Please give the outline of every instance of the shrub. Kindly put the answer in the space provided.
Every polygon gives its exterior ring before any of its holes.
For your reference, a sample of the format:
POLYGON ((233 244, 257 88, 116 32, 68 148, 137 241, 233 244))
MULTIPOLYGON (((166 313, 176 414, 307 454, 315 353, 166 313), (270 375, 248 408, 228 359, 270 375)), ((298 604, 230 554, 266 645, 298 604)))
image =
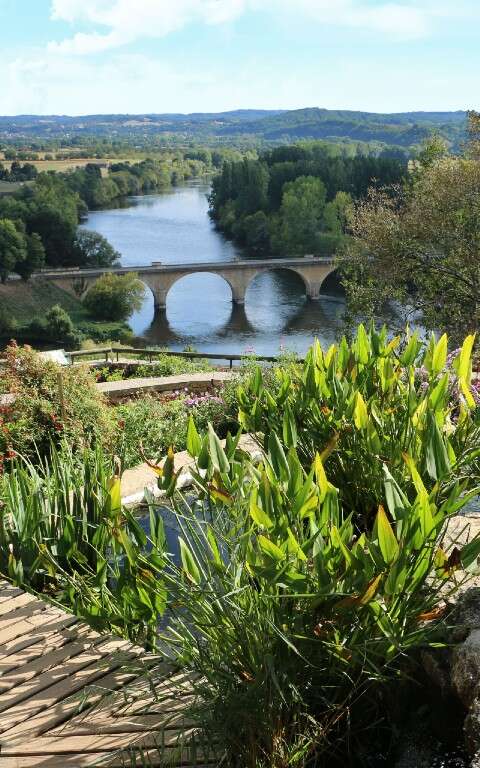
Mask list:
POLYGON ((410 496, 416 492, 405 458, 408 454, 429 492, 434 488, 447 495, 456 476, 475 478, 479 467, 474 455, 480 441, 480 418, 471 384, 471 353, 475 337, 469 335, 451 365, 447 366, 447 338, 445 334, 437 343, 433 337, 425 347, 415 334, 407 337, 404 347, 400 348, 400 336, 388 341, 385 327, 378 334, 373 327, 367 332, 361 324, 351 345, 344 339, 324 353, 317 341, 308 354, 304 365, 278 369, 274 389, 264 382, 259 368, 239 391, 240 419, 245 429, 259 433, 259 438, 266 446, 272 430, 279 434, 286 450, 295 447, 305 468, 309 468, 317 452, 322 455, 330 479, 340 490, 342 503, 361 527, 368 527, 376 513, 378 502, 383 496, 384 465, 410 496))
POLYGON ((102 396, 96 388, 94 378, 85 367, 62 367, 52 361, 43 359, 28 346, 20 347, 13 343, 5 351, 6 364, 0 371, 0 380, 6 391, 15 394, 15 399, 10 405, 4 406, 0 415, 0 456, 12 451, 28 456, 49 454, 51 441, 57 446, 64 439, 77 451, 97 440, 108 446, 112 443, 114 430, 111 416, 102 396))
POLYGON ((149 548, 145 533, 133 515, 120 506, 120 479, 115 461, 98 447, 93 451, 87 448, 79 457, 63 442, 58 452, 54 446, 45 461, 36 466, 18 456, 11 463, 9 472, 0 477, 0 505, 2 509, 2 524, 0 528, 0 568, 15 584, 48 594, 99 630, 114 632, 151 647, 155 646, 158 620, 165 608, 165 595, 161 579, 164 562, 164 534, 161 520, 154 511, 151 516, 149 548))
POLYGON ((191 421, 186 442, 198 465, 194 475, 196 501, 191 504, 174 490, 175 480, 170 465, 158 483, 171 494, 179 529, 181 563, 166 570, 165 579, 172 606, 179 606, 163 636, 167 653, 192 671, 193 702, 185 716, 199 725, 208 744, 218 745, 218 764, 256 768, 347 764, 348 754, 360 754, 368 739, 378 750, 381 725, 391 733, 387 706, 389 689, 415 674, 419 650, 443 642, 447 626, 442 601, 459 587, 458 569, 474 567, 480 548, 479 538, 449 554, 444 547, 447 521, 469 500, 461 483, 455 483, 445 501, 437 486, 428 492, 411 457, 405 457, 406 474, 415 490, 407 495, 410 483, 397 484, 386 463, 382 465, 383 484, 373 486, 378 491, 376 512, 367 531, 358 533, 349 507, 342 504, 342 490, 335 487, 319 453, 305 469, 294 447, 284 452, 281 436, 271 429, 262 461, 250 461, 230 437, 224 450, 212 429, 201 439, 191 421))
POLYGON ((135 273, 128 273, 124 275, 106 274, 101 276, 90 289, 83 300, 85 306, 92 316, 98 319, 114 321, 125 320, 136 310, 141 308, 146 288, 135 273))

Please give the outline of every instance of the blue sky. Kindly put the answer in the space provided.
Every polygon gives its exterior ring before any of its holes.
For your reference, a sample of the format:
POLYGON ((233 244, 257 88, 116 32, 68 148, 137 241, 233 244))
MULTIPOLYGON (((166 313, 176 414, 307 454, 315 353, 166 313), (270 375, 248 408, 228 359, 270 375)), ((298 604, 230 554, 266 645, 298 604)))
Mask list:
POLYGON ((0 88, 0 114, 7 115, 26 113, 62 114, 219 111, 240 108, 297 108, 308 106, 376 111, 448 110, 480 107, 480 0, 0 0, 0 27, 2 39, 2 78, 0 88))

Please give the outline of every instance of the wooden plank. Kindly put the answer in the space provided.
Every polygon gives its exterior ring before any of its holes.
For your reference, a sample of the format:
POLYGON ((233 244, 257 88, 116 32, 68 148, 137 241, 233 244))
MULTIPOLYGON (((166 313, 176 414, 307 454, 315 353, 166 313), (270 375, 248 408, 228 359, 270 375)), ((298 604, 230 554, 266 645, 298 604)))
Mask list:
MULTIPOLYGON (((13 718, 14 723, 9 723, 7 729, 0 736, 0 756, 5 744, 13 742, 23 742, 28 739, 38 736, 63 723, 82 709, 93 706, 110 691, 115 690, 137 678, 137 673, 120 668, 106 674, 109 671, 96 664, 79 671, 74 677, 70 677, 44 692, 44 697, 40 706, 34 700, 25 703, 24 708, 29 708, 33 711, 21 717, 21 707, 17 708, 13 718), (78 695, 83 691, 85 695, 78 695)), ((11 710, 0 718, 0 725, 3 725, 4 717, 10 717, 11 710)))
MULTIPOLYGON (((80 625, 79 630, 72 636, 59 633, 48 637, 33 647, 33 652, 36 658, 21 662, 22 653, 9 657, 9 662, 16 664, 12 670, 0 677, 0 712, 5 708, 3 704, 9 697, 4 695, 15 686, 19 686, 14 690, 17 697, 22 683, 26 683, 36 677, 41 677, 42 673, 53 670, 60 664, 80 654, 100 640, 99 636, 86 625, 80 625)), ((28 652, 32 653, 31 647, 28 652)), ((66 674, 70 674, 67 669, 66 674)))
MULTIPOLYGON (((60 628, 60 631, 56 631, 42 635, 34 641, 30 638, 11 642, 11 652, 2 658, 0 654, 0 692, 4 687, 4 680, 21 667, 24 672, 24 668, 42 657, 48 657, 49 653, 76 639, 81 633, 85 633, 86 629, 85 625, 74 623, 72 627, 60 628)), ((48 658, 44 668, 48 669, 48 658)))
POLYGON ((20 608, 30 605, 33 607, 38 608, 39 599, 28 593, 23 592, 0 603, 0 616, 17 611, 20 608))
POLYGON ((165 731, 160 738, 158 733, 140 733, 136 734, 124 733, 78 736, 54 737, 45 736, 16 745, 2 744, 1 755, 8 756, 58 754, 64 754, 96 752, 116 752, 123 748, 141 745, 151 747, 159 743, 166 748, 176 748, 179 744, 179 739, 186 739, 194 733, 192 729, 186 732, 171 730, 173 731, 165 731))
MULTIPOLYGON (((111 670, 117 668, 126 661, 128 655, 121 659, 117 653, 130 645, 125 641, 108 639, 100 644, 94 646, 72 659, 65 665, 61 665, 16 688, 12 692, 2 695, 0 699, 0 734, 26 721, 26 728, 31 731, 32 718, 38 713, 47 710, 95 680, 104 676, 111 670)), ((0 736, 0 747, 5 740, 0 736)))
POLYGON ((78 623, 76 618, 69 614, 63 613, 53 608, 52 610, 42 611, 30 618, 15 622, 11 625, 4 627, 0 621, 0 660, 6 658, 13 653, 15 653, 42 638, 47 638, 50 634, 68 627, 73 627, 78 623))

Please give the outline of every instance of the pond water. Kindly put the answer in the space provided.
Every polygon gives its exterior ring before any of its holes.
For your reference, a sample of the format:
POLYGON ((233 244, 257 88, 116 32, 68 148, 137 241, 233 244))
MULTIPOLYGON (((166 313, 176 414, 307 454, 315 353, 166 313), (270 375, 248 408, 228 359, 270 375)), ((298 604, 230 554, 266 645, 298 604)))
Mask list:
MULTIPOLYGON (((344 302, 333 280, 325 284, 325 292, 316 303, 306 300, 302 279, 288 270, 274 270, 262 274, 253 280, 248 289, 244 306, 232 305, 230 287, 217 275, 205 273, 190 275, 177 282, 168 293, 166 310, 154 315, 153 297, 148 289, 143 308, 129 320, 134 333, 149 344, 166 345, 173 349, 183 349, 187 344, 195 346, 199 351, 240 353, 253 350, 258 354, 278 354, 281 346, 304 354, 316 335, 325 345, 333 342, 340 333, 344 302)), ((175 188, 162 193, 128 198, 126 207, 91 212, 85 226, 103 234, 120 253, 122 264, 127 266, 144 265, 156 260, 165 263, 220 262, 248 258, 248 254, 221 235, 208 217, 208 202, 209 184, 202 181, 175 188)))

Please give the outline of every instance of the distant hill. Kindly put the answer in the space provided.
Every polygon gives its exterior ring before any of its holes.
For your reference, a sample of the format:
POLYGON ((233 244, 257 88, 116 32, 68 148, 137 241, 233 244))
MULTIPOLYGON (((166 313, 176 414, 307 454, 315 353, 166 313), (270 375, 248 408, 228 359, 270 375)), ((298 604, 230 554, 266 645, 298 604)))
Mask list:
POLYGON ((19 142, 23 138, 64 139, 91 136, 142 140, 149 137, 171 137, 177 140, 193 141, 212 140, 234 142, 236 138, 250 139, 268 143, 290 142, 302 139, 322 139, 337 142, 353 141, 374 142, 406 148, 417 146, 434 131, 444 137, 454 149, 458 149, 465 136, 466 112, 415 112, 383 114, 355 111, 308 108, 295 110, 238 110, 220 113, 167 114, 133 114, 89 115, 79 117, 22 115, 12 117, 0 116, 0 139, 19 142))

